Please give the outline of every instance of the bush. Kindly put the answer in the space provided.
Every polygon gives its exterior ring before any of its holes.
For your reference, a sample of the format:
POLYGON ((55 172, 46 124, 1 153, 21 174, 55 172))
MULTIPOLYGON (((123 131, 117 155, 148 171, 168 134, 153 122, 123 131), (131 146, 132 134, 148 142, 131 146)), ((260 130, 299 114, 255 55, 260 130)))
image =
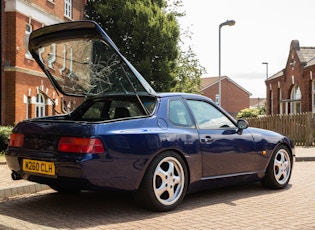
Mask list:
POLYGON ((265 109, 264 107, 259 109, 257 108, 247 108, 242 110, 237 114, 237 118, 243 118, 258 117, 258 115, 264 115, 265 113, 265 109))
POLYGON ((4 152, 6 149, 8 145, 8 141, 9 137, 12 132, 13 127, 11 126, 0 126, 0 152, 4 152))

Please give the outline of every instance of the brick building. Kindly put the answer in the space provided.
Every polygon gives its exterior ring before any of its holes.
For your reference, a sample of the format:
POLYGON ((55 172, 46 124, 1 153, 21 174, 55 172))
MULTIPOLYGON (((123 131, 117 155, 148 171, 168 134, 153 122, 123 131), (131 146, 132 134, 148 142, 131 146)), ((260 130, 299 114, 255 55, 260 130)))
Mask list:
MULTIPOLYGON (((221 106, 235 118, 240 110, 250 107, 250 99, 251 93, 246 90, 231 79, 226 76, 221 76, 221 106)), ((205 78, 201 78, 201 89, 202 95, 206 96, 210 98, 215 101, 219 100, 218 99, 219 83, 219 77, 209 77, 205 78)))
MULTIPOLYGON (((0 51, 1 59, 1 79, 0 83, 1 93, 1 125, 13 125, 18 122, 25 119, 64 113, 72 107, 75 102, 75 98, 64 98, 56 93, 47 77, 43 73, 31 56, 27 49, 29 35, 32 31, 44 26, 67 21, 83 19, 86 0, 1 0, 1 10, 0 14, 1 20, 0 34, 1 38, 1 47, 0 51)), ((51 52, 53 52, 53 46, 51 52)))
POLYGON ((295 114, 305 112, 311 112, 315 113, 315 47, 300 47, 299 41, 293 40, 290 45, 290 50, 285 68, 269 78, 265 81, 266 87, 267 103, 266 110, 267 114, 295 114))

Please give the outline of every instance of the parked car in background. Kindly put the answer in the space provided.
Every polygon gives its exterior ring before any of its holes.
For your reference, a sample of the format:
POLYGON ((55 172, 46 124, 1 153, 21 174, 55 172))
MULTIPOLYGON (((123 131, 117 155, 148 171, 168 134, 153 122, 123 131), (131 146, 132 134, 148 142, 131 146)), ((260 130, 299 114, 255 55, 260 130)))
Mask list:
POLYGON ((93 21, 77 21, 48 26, 35 31, 30 35, 29 50, 58 92, 65 95, 83 97, 85 101, 70 114, 30 119, 16 125, 11 136, 6 154, 6 159, 14 180, 23 179, 49 185, 54 191, 71 193, 86 190, 120 190, 133 192, 136 200, 146 208, 158 211, 168 211, 177 207, 187 192, 243 182, 260 182, 268 188, 281 189, 286 187, 290 179, 294 157, 293 144, 287 137, 271 131, 248 127, 246 120, 235 120, 210 99, 199 95, 180 93, 157 93, 122 55, 107 34, 93 21))

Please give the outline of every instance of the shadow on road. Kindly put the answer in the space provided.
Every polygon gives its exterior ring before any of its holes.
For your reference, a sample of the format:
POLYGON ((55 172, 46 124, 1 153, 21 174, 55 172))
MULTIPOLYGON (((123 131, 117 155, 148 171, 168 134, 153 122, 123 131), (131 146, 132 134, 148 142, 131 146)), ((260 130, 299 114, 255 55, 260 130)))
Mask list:
POLYGON ((263 188, 259 183, 247 185, 228 187, 200 192, 188 195, 176 210, 168 213, 162 213, 150 212, 138 207, 130 194, 90 192, 83 192, 73 195, 59 194, 50 189, 48 193, 38 193, 27 197, 19 198, 19 197, 1 202, 0 211, 0 215, 25 221, 37 225, 50 227, 58 229, 61 228, 68 228, 72 229, 94 227, 153 218, 172 213, 180 212, 189 210, 193 212, 196 209, 221 203, 236 206, 236 201, 243 198, 261 196, 272 193, 279 193, 291 188, 291 184, 284 190, 270 190, 263 188))

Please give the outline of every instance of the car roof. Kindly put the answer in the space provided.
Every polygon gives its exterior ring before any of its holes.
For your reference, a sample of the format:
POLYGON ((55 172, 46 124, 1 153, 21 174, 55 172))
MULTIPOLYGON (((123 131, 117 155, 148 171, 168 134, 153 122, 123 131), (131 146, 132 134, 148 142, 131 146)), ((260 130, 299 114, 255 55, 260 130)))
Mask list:
POLYGON ((201 99, 206 100, 204 99, 212 101, 212 99, 204 96, 202 95, 190 93, 176 92, 160 92, 162 93, 157 93, 157 96, 161 98, 166 97, 180 97, 194 99, 201 99))

